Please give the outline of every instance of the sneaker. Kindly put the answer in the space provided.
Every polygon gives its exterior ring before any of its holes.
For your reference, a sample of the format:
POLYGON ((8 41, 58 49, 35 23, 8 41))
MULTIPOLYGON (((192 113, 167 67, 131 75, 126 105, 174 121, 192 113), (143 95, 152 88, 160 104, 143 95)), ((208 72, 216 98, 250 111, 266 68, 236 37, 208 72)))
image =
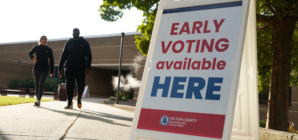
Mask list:
POLYGON ((71 102, 71 105, 67 105, 64 109, 73 109, 73 102, 71 102))
POLYGON ((73 109, 73 105, 68 105, 63 109, 73 109))
POLYGON ((77 100, 78 104, 77 103, 78 108, 81 108, 82 107, 82 103, 81 100, 77 100))
POLYGON ((35 106, 39 107, 41 105, 37 102, 35 102, 34 105, 35 106))

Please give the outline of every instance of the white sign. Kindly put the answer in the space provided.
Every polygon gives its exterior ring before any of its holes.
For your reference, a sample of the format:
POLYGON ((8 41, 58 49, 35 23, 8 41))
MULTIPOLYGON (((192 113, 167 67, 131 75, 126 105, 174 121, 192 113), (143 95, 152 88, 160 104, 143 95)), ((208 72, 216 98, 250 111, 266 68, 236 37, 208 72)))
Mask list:
POLYGON ((247 15, 249 1, 210 1, 202 1, 188 0, 177 2, 170 0, 161 0, 158 12, 145 68, 142 85, 140 90, 137 107, 133 123, 130 139, 148 138, 155 139, 194 139, 207 140, 230 139, 239 77, 247 15))
POLYGON ((89 97, 89 91, 88 86, 85 86, 84 93, 83 91, 82 97, 89 97))

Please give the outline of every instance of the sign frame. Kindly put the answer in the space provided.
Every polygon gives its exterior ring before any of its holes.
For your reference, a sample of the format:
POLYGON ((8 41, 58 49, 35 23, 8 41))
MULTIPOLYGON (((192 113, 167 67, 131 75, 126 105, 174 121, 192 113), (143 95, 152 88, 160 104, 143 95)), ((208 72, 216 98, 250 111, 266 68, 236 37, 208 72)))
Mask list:
POLYGON ((257 61, 257 45, 256 10, 256 2, 251 0, 250 5, 248 18, 245 38, 245 42, 242 59, 241 66, 239 81, 237 97, 235 109, 234 116, 231 140, 259 140, 259 111, 258 88, 258 75, 257 70, 258 72, 257 61))
MULTIPOLYGON (((197 140, 201 137, 196 136, 186 135, 179 134, 147 130, 137 129, 141 107, 143 102, 145 89, 146 88, 147 80, 149 73, 151 67, 151 62, 157 38, 157 34, 159 29, 162 14, 163 10, 169 9, 184 8, 188 7, 208 5, 243 1, 242 7, 242 11, 241 20, 239 31, 239 36, 237 44, 236 55, 234 62, 232 67, 234 72, 233 71, 232 83, 230 91, 229 103, 228 104, 223 133, 222 139, 227 140, 231 139, 232 128, 233 124, 234 113, 236 101, 241 63, 244 46, 245 35, 247 23, 250 1, 252 0, 225 0, 221 1, 217 0, 184 0, 177 1, 179 0, 161 0, 159 4, 151 40, 149 47, 146 63, 145 64, 143 76, 141 84, 134 116, 132 125, 129 140, 139 140, 160 139, 164 139, 179 140, 187 138, 189 140, 197 140)), ((214 138, 210 138, 204 137, 206 139, 214 140, 214 138)))

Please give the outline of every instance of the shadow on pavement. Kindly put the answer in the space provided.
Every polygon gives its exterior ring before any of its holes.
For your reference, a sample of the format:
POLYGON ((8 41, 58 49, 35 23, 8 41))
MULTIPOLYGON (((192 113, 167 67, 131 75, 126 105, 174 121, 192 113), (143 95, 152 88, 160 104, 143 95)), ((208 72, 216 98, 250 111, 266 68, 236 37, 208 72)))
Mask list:
POLYGON ((0 140, 9 140, 6 136, 2 135, 2 131, 0 129, 0 140))
MULTIPOLYGON (((93 103, 103 104, 105 100, 108 100, 108 98, 102 98, 88 97, 83 97, 82 100, 82 102, 86 102, 93 103)), ((73 100, 76 100, 76 98, 73 98, 73 100)))
MULTIPOLYGON (((130 125, 120 124, 121 123, 116 123, 112 120, 106 119, 101 117, 108 117, 109 115, 114 116, 115 119, 123 120, 121 116, 115 117, 115 115, 108 114, 104 115, 96 114, 92 113, 94 114, 90 115, 91 113, 86 112, 83 110, 81 115, 80 118, 83 118, 93 120, 99 121, 111 124, 113 124, 126 127, 131 127, 130 125), (89 115, 84 114, 84 113, 88 113, 89 115)), ((50 111, 51 111, 64 114, 70 116, 78 116, 78 113, 64 112, 65 111, 54 110, 49 108, 43 107, 39 107, 50 111)), ((132 118, 129 120, 132 121, 132 118)))
POLYGON ((119 116, 111 114, 98 112, 93 111, 85 109, 84 108, 83 112, 88 114, 97 115, 103 117, 111 118, 115 119, 128 121, 132 122, 133 119, 128 117, 119 116))

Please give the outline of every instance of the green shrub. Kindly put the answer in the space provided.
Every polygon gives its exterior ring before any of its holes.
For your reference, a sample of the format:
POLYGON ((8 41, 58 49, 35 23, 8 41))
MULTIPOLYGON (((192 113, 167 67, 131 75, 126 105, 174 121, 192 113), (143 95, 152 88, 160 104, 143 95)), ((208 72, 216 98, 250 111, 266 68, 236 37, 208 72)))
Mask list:
POLYGON ((20 83, 23 84, 24 88, 35 88, 34 78, 33 77, 29 77, 25 79, 12 79, 9 84, 9 88, 12 89, 16 89, 18 84, 20 83))
POLYGON ((266 124, 266 121, 260 120, 260 127, 265 128, 266 124))
MULTIPOLYGON (((17 84, 22 83, 24 86, 24 88, 35 88, 35 82, 33 77, 29 77, 25 79, 14 79, 10 81, 9 86, 10 89, 15 89, 17 88, 17 84)), ((58 84, 60 84, 64 81, 58 78, 47 78, 45 82, 45 83, 44 87, 46 91, 51 92, 53 92, 58 89, 58 84)))
POLYGON ((9 88, 12 89, 16 89, 17 88, 17 84, 21 82, 21 80, 17 79, 12 79, 9 83, 9 88))
POLYGON ((64 81, 58 78, 47 78, 45 84, 44 88, 45 88, 46 91, 51 92, 55 92, 53 91, 58 90, 58 84, 60 84, 64 81))
POLYGON ((121 100, 124 101, 128 101, 130 99, 126 97, 128 96, 122 96, 121 100))
POLYGON ((111 101, 115 100, 115 97, 111 96, 110 98, 109 96, 109 101, 111 101))
POLYGON ((21 82, 24 86, 24 88, 35 88, 35 84, 34 79, 33 77, 29 77, 26 79, 22 79, 21 82))
POLYGON ((264 90, 263 92, 259 93, 259 100, 268 100, 269 93, 269 89, 264 90))
MULTIPOLYGON (((120 91, 118 99, 122 101, 128 101, 129 99, 129 93, 128 93, 124 91, 120 91)), ((117 92, 115 92, 114 95, 115 98, 117 96, 117 92)))
POLYGON ((29 77, 25 79, 12 79, 9 83, 9 88, 12 89, 16 89, 18 84, 21 83, 24 85, 24 88, 34 88, 35 86, 33 77, 29 77))

